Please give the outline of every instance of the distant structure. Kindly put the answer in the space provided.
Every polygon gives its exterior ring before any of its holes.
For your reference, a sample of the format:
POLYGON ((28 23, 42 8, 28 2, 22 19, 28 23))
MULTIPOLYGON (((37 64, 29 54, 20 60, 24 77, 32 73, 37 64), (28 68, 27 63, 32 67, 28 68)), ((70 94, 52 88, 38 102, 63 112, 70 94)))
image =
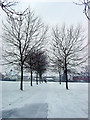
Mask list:
POLYGON ((80 74, 74 74, 73 77, 73 81, 78 82, 90 82, 89 76, 88 73, 81 72, 80 74))
MULTIPOLYGON (((17 73, 11 69, 8 73, 5 73, 4 78, 1 80, 6 81, 20 81, 21 79, 21 75, 20 77, 19 73, 17 73)), ((29 79, 29 77, 24 75, 24 77, 23 75, 24 81, 28 81, 29 79)))
MULTIPOLYGON (((71 82, 90 82, 90 80, 89 76, 87 72, 82 72, 79 74, 68 75, 68 81, 71 82)), ((61 81, 63 82, 67 81, 65 79, 65 74, 63 72, 62 79, 61 81)))

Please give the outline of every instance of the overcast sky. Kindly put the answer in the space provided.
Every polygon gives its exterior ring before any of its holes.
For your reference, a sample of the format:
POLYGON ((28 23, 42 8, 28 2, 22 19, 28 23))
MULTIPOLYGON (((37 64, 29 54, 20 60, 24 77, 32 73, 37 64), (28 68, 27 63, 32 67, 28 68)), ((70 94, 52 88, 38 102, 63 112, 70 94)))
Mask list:
MULTIPOLYGON (((88 26, 88 22, 83 12, 83 8, 82 6, 78 6, 73 3, 73 1, 77 1, 75 0, 63 0, 63 3, 62 0, 56 0, 54 1, 50 0, 46 1, 48 0, 42 0, 42 2, 39 0, 17 0, 21 2, 14 7, 14 8, 19 11, 20 9, 20 11, 25 10, 29 5, 32 11, 33 10, 34 10, 36 15, 39 16, 40 16, 40 17, 45 24, 50 26, 54 26, 58 24, 61 26, 61 25, 65 23, 65 24, 69 26, 69 25, 73 24, 76 25, 80 23, 85 29, 87 31, 88 26)), ((5 13, 3 11, 2 13, 0 8, 0 15, 1 17, 2 15, 2 19, 3 17, 5 21, 5 17, 4 17, 5 13)), ((0 30, 1 32, 1 27, 0 30)), ((1 73, 1 68, 0 71, 1 73)), ((1 55, 1 51, 0 53, 1 55)))
MULTIPOLYGON (((80 23, 84 25, 88 23, 86 23, 87 21, 85 15, 83 13, 83 8, 82 6, 78 6, 74 4, 72 0, 71 1, 71 3, 70 0, 69 1, 70 2, 59 2, 60 0, 57 1, 58 0, 52 1, 52 2, 49 0, 49 2, 46 1, 46 3, 45 0, 41 0, 43 1, 45 2, 41 2, 40 1, 40 0, 38 0, 39 2, 30 2, 32 0, 21 0, 21 2, 16 6, 18 10, 19 7, 20 11, 22 8, 23 10, 29 6, 30 6, 31 9, 35 11, 36 15, 40 16, 44 22, 50 25, 51 25, 66 23, 67 25, 71 24, 75 24, 80 23), (56 1, 58 2, 54 2, 56 1)), ((35 0, 33 0, 35 1, 37 0, 35 0)))

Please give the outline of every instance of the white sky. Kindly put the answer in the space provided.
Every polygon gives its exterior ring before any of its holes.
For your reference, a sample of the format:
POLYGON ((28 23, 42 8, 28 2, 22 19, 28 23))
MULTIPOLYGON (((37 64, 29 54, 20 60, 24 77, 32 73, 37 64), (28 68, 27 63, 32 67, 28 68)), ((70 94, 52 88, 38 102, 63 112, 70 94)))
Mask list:
MULTIPOLYGON (((87 32, 88 26, 88 21, 86 17, 83 12, 83 8, 82 6, 78 6, 73 3, 73 1, 77 1, 75 0, 48 0, 33 0, 33 3, 32 0, 16 0, 21 2, 14 7, 14 8, 19 11, 20 9, 20 11, 24 10, 23 11, 29 6, 30 6, 31 10, 34 10, 36 15, 40 16, 42 20, 46 25, 53 26, 59 24, 60 26, 65 23, 66 25, 70 25, 72 24, 77 25, 79 23, 84 27, 87 32)), ((5 13, 3 12, 2 11, 0 7, 0 17, 5 19, 5 13)), ((0 48, 2 43, 0 40, 0 48)), ((1 29, 0 27, 0 31, 2 31, 1 29)), ((1 68, 0 71, 1 73, 1 68)), ((0 20, 1 22, 1 18, 0 20)), ((1 51, 0 53, 1 55, 1 51)))
POLYGON ((20 10, 23 9, 23 10, 27 8, 29 5, 31 9, 35 11, 36 15, 39 15, 45 23, 49 24, 50 25, 57 24, 61 24, 65 23, 69 25, 71 24, 75 24, 80 23, 86 26, 87 22, 87 20, 84 14, 83 13, 83 8, 82 6, 78 6, 73 3, 73 1, 74 1, 76 0, 63 0, 65 1, 67 2, 61 2, 59 1, 64 1, 62 0, 58 0, 52 1, 54 0, 49 0, 49 2, 46 1, 48 0, 41 0, 44 2, 40 2, 40 0, 32 0, 35 1, 39 1, 37 2, 33 2, 30 0, 21 0, 21 1, 16 7, 20 9, 20 10))

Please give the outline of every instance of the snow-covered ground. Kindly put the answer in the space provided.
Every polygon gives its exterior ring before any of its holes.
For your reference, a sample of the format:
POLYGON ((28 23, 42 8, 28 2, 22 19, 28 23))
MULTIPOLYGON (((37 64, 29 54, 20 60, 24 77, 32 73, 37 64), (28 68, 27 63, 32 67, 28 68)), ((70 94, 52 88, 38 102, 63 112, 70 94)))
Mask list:
POLYGON ((20 82, 7 82, 3 81, 2 84, 2 112, 3 118, 43 118, 88 118, 88 84, 86 83, 69 83, 69 90, 66 90, 65 87, 65 83, 61 83, 63 84, 61 85, 58 83, 44 83, 37 85, 34 83, 33 82, 33 87, 31 87, 29 82, 24 82, 24 91, 20 91, 19 88, 20 82))

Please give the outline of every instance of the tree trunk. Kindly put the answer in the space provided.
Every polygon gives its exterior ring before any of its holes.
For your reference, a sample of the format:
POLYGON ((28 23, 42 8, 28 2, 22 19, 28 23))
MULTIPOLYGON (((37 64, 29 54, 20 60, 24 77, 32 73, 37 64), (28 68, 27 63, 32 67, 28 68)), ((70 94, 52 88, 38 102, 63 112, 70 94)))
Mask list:
POLYGON ((38 86, 38 73, 36 73, 36 83, 38 86))
POLYGON ((65 60, 65 72, 66 84, 66 89, 68 89, 68 77, 67 72, 67 68, 66 57, 65 60))
POLYGON ((59 71, 59 81, 61 85, 61 73, 59 71))
POLYGON ((67 69, 66 70, 66 89, 68 89, 68 80, 67 69))
POLYGON ((21 67, 21 79, 20 90, 23 90, 23 64, 21 67))
POLYGON ((31 71, 31 87, 32 85, 32 69, 31 71))
POLYGON ((42 80, 42 75, 40 74, 39 73, 39 77, 40 85, 42 80))

